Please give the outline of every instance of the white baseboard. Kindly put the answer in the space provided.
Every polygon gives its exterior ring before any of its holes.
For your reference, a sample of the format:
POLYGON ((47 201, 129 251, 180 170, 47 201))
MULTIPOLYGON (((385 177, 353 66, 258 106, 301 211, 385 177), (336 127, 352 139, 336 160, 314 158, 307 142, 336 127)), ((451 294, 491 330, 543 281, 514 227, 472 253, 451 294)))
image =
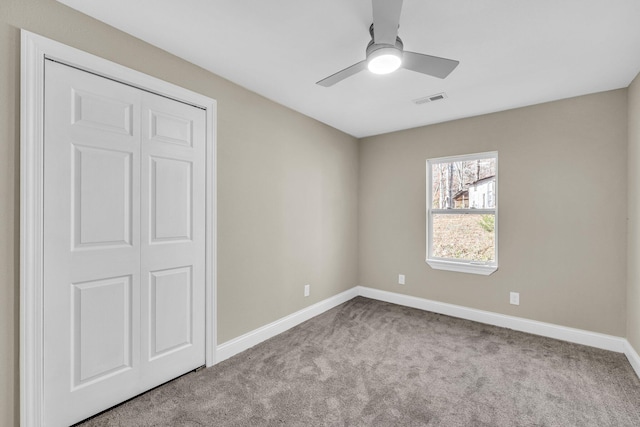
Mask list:
POLYGON ((628 341, 629 340, 625 340, 625 345, 624 352, 626 356, 638 377, 640 378, 640 356, 628 341))
POLYGON ((216 364, 254 346, 287 330, 326 311, 352 299, 358 296, 358 288, 355 287, 291 314, 273 322, 217 346, 216 351, 216 364))
POLYGON ((625 338, 603 334, 516 317, 425 299, 396 293, 358 286, 358 295, 369 298, 423 310, 487 324, 580 344, 625 354, 625 338))
POLYGON ((360 296, 432 312, 482 323, 561 340, 625 354, 636 373, 640 378, 640 356, 626 339, 619 337, 573 328, 480 310, 452 304, 360 286, 356 286, 335 296, 329 298, 217 346, 216 351, 216 364, 254 346, 324 312, 356 297, 360 296))

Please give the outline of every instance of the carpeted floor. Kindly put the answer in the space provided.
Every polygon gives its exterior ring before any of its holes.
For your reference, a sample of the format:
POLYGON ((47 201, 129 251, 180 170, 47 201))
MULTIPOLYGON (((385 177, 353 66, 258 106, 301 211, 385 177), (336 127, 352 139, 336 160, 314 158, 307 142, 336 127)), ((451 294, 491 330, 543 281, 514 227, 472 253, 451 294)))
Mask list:
POLYGON ((358 297, 211 368, 189 374, 141 396, 86 422, 82 426, 424 426, 640 426, 640 382, 624 355, 476 323, 358 297))

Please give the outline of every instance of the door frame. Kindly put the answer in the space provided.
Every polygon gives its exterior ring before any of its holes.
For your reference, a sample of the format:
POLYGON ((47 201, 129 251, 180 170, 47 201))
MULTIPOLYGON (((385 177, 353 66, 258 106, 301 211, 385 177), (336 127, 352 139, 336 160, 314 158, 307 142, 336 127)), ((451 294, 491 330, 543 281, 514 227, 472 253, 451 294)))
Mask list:
POLYGON ((216 100, 44 37, 21 29, 21 92, 20 165, 20 425, 27 427, 38 427, 44 424, 43 398, 44 394, 43 296, 43 203, 44 189, 43 182, 44 160, 43 154, 44 128, 44 65, 47 58, 70 66, 204 109, 206 114, 206 179, 205 296, 205 359, 207 368, 218 362, 216 353, 217 329, 215 310, 217 298, 216 293, 216 252, 217 248, 216 211, 217 182, 216 177, 216 132, 217 104, 216 100))

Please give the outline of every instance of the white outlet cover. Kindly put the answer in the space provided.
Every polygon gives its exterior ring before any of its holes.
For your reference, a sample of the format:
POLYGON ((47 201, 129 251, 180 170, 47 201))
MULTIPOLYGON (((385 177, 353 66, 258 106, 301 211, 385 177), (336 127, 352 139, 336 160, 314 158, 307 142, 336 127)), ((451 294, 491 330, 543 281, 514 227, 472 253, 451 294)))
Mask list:
POLYGON ((403 285, 405 284, 405 275, 403 274, 399 274, 398 277, 398 284, 403 285))
POLYGON ((519 305, 519 293, 517 292, 510 292, 510 304, 515 305, 519 305))
POLYGON ((310 284, 309 286, 308 284, 304 286, 304 296, 307 297, 310 295, 310 284))

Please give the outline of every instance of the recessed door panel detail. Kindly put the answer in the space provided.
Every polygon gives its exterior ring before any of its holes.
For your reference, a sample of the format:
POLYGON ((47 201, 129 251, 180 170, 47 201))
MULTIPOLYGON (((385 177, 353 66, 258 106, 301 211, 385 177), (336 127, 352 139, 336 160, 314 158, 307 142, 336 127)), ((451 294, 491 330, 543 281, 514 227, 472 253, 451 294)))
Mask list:
POLYGON ((103 380, 131 367, 132 313, 131 301, 132 297, 132 276, 119 277, 74 284, 72 286, 72 305, 73 309, 72 322, 73 337, 72 344, 72 389, 103 380))
POLYGON ((149 335, 151 339, 148 357, 152 360, 163 355, 192 344, 192 323, 193 296, 192 269, 191 266, 150 272, 150 299, 149 322, 150 328, 149 335))
POLYGON ((132 135, 132 123, 133 105, 128 103, 113 99, 108 98, 104 96, 75 89, 72 89, 72 124, 75 124, 104 131, 114 132, 128 135, 132 135))
POLYGON ((192 146, 192 128, 193 124, 191 120, 162 113, 150 110, 150 129, 149 133, 151 141, 156 141, 175 144, 190 147, 192 146))
POLYGON ((96 248, 108 246, 132 245, 132 153, 103 149, 80 146, 73 146, 72 180, 74 188, 72 201, 73 205, 73 235, 74 249, 96 248))
POLYGON ((191 240, 192 232, 192 162, 155 157, 150 157, 150 200, 149 219, 151 243, 157 243, 175 241, 186 241, 191 240))

